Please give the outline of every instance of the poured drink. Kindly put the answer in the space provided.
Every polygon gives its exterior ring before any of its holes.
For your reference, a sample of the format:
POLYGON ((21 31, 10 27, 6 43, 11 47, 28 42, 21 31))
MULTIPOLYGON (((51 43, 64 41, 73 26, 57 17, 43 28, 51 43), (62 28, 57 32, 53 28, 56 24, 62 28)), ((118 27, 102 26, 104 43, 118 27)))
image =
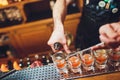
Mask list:
POLYGON ((120 51, 118 51, 112 50, 109 54, 109 63, 115 68, 119 66, 120 64, 120 51))
POLYGON ((76 55, 76 52, 72 53, 70 53, 68 56, 68 60, 67 58, 69 68, 70 68, 73 73, 80 73, 81 75, 82 72, 80 66, 81 68, 81 62, 80 57, 77 53, 76 55), (72 54, 72 57, 71 55, 72 54))
POLYGON ((96 63, 95 63, 97 67, 97 68, 101 69, 105 69, 108 57, 107 51, 104 49, 100 49, 95 51, 94 50, 94 54, 96 61, 96 63))
POLYGON ((71 65, 71 67, 76 68, 80 66, 81 64, 81 62, 78 57, 74 56, 73 56, 69 58, 69 61, 71 65))
POLYGON ((55 62, 56 66, 60 69, 64 68, 66 65, 66 64, 65 60, 56 60, 55 62))
POLYGON ((92 65, 93 61, 94 63, 94 58, 89 54, 85 54, 84 53, 83 58, 82 60, 85 65, 88 66, 92 65))
POLYGON ((82 60, 82 64, 83 68, 87 71, 93 71, 94 73, 94 65, 93 67, 94 63, 94 60, 93 53, 90 49, 88 50, 81 51, 80 56, 82 60))
POLYGON ((67 74, 68 72, 66 60, 66 57, 64 53, 56 53, 52 55, 52 58, 54 63, 57 68, 57 70, 59 73, 63 73, 67 74))

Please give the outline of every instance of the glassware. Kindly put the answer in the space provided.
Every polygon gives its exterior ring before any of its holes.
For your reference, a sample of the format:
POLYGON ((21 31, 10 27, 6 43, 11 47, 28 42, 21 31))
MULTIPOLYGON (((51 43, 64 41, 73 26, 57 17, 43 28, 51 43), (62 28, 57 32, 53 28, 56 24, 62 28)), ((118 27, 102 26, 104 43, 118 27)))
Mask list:
POLYGON ((66 57, 64 53, 56 53, 52 55, 53 62, 57 68, 57 70, 60 74, 65 73, 67 74, 68 72, 67 66, 66 57))
POLYGON ((94 73, 94 60, 93 53, 91 49, 89 49, 87 50, 81 51, 80 55, 82 62, 83 68, 87 71, 93 71, 94 73))
POLYGON ((96 67, 101 70, 104 69, 106 69, 107 65, 106 62, 107 64, 108 57, 107 50, 103 49, 99 49, 94 51, 95 63, 96 67))
POLYGON ((118 51, 111 49, 109 52, 109 62, 112 67, 114 67, 115 70, 118 70, 118 68, 120 65, 120 51, 118 51))
POLYGON ((75 54, 78 52, 72 52, 74 53, 70 53, 67 58, 68 64, 68 65, 73 73, 80 73, 81 74, 82 73, 81 68, 81 62, 79 54, 75 54))
POLYGON ((73 35, 71 34, 73 33, 71 33, 67 31, 66 30, 65 35, 67 41, 67 45, 70 46, 72 43, 74 39, 73 35))

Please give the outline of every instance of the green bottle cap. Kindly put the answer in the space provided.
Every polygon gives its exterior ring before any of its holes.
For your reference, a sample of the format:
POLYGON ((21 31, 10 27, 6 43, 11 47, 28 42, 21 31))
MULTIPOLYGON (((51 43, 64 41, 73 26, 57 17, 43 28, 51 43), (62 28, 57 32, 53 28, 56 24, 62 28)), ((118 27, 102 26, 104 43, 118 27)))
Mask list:
POLYGON ((104 2, 109 2, 109 0, 104 0, 104 2))

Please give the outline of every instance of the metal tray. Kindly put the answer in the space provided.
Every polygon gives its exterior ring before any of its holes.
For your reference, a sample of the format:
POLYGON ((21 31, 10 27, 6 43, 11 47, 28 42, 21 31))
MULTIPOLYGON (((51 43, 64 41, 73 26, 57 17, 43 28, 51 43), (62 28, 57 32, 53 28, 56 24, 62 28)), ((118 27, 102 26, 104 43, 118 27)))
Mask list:
MULTIPOLYGON (((116 73, 114 72, 120 72, 120 70, 116 70, 116 71, 114 69, 110 68, 109 67, 107 71, 104 71, 100 72, 96 70, 95 72, 89 72, 87 75, 85 71, 84 73, 84 70, 82 75, 80 74, 75 74, 70 72, 70 73, 66 78, 63 74, 59 74, 57 71, 56 66, 55 68, 54 64, 49 64, 51 65, 46 65, 41 67, 31 68, 26 68, 19 71, 15 71, 14 73, 8 75, 1 79, 0 80, 66 80, 64 79, 69 80, 70 80, 78 78, 81 78, 93 76, 105 74, 116 73)), ((6 74, 5 72, 4 74, 0 75, 2 76, 6 74)))

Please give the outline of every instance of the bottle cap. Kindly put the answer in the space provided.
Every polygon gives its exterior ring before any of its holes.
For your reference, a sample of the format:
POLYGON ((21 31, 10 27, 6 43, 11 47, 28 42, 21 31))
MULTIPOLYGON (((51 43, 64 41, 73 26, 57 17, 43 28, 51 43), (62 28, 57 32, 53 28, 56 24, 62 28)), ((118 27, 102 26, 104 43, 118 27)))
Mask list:
POLYGON ((104 0, 104 2, 109 2, 109 0, 104 0))
POLYGON ((39 55, 37 53, 35 56, 35 59, 39 59, 39 55))
POLYGON ((57 42, 55 43, 54 44, 54 49, 56 50, 60 50, 62 47, 61 43, 57 42))
POLYGON ((104 1, 100 1, 98 4, 99 6, 103 8, 104 6, 105 8, 106 3, 104 1))
POLYGON ((30 60, 30 58, 25 58, 28 60, 30 60))
POLYGON ((49 62, 48 58, 46 62, 49 63, 50 61, 49 62))
POLYGON ((45 58, 44 54, 42 57, 43 58, 45 58))
POLYGON ((112 11, 112 13, 117 13, 118 12, 118 8, 113 8, 112 11))

